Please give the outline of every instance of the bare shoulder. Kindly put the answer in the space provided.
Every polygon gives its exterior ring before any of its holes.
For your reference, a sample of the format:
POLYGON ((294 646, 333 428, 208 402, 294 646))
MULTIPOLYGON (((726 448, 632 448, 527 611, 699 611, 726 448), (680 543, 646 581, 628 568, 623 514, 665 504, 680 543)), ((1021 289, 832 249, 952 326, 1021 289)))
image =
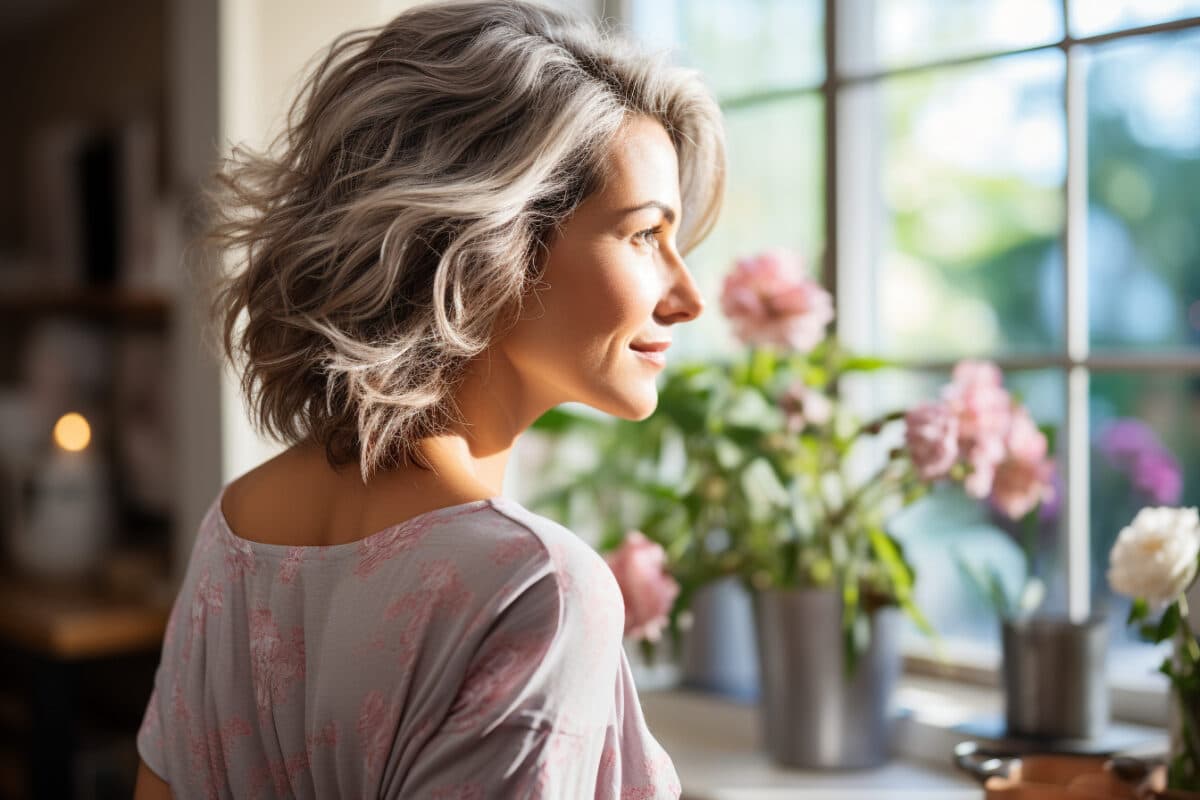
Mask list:
POLYGON ((485 487, 445 482, 418 472, 388 474, 364 485, 355 466, 333 469, 320 449, 309 445, 297 445, 242 475, 225 487, 221 509, 231 529, 243 539, 287 546, 326 546, 353 542, 398 523, 433 510, 489 498, 485 487))

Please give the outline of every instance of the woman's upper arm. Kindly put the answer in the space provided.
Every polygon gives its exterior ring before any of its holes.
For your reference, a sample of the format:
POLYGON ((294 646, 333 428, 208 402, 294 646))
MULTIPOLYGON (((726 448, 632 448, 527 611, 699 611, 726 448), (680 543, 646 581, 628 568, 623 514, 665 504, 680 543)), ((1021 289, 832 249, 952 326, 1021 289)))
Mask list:
POLYGON ((134 800, 173 800, 169 784, 153 772, 140 758, 134 793, 134 800))

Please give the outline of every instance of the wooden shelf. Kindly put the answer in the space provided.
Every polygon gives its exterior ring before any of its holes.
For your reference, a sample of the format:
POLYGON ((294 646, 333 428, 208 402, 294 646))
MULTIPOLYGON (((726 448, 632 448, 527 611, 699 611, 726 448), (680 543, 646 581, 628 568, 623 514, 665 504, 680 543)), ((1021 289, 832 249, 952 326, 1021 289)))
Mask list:
POLYGON ((147 651, 161 646, 170 608, 114 599, 84 587, 46 585, 6 574, 0 582, 0 639, 46 656, 66 661, 147 651))
POLYGON ((48 289, 6 290, 0 291, 0 313, 9 318, 20 316, 34 317, 55 314, 75 315, 124 322, 143 324, 164 324, 169 319, 173 302, 166 293, 148 290, 130 290, 115 288, 84 288, 73 289, 48 289))

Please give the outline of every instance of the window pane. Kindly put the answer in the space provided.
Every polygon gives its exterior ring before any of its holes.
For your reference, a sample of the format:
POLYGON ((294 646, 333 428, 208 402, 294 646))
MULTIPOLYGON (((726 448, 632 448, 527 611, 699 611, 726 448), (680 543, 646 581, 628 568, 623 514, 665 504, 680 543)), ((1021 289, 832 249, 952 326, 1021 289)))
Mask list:
MULTIPOLYGON (((951 657, 969 645, 997 646, 999 625, 996 613, 964 573, 960 560, 979 570, 992 566, 1015 595, 1026 572, 1020 527, 954 487, 944 487, 893 518, 889 529, 901 540, 917 574, 915 590, 916 601, 940 635, 946 638, 951 657)), ((920 373, 891 370, 847 380, 847 394, 866 415, 884 413, 935 398, 950 376, 941 372, 920 373)), ((1064 411, 1065 383, 1061 370, 1013 371, 1005 373, 1005 386, 1027 406, 1038 424, 1057 428, 1056 445, 1060 452, 1065 443, 1064 411)), ((1037 569, 1050 585, 1049 607, 1060 607, 1064 589, 1059 576, 1059 503, 1046 507, 1034 539, 1037 569)), ((906 647, 912 650, 933 653, 933 644, 911 625, 906 635, 906 647)), ((892 440, 881 443, 878 456, 902 442, 902 426, 894 426, 892 440)))
POLYGON ((820 0, 634 0, 632 7, 632 27, 638 38, 652 46, 680 48, 683 62, 699 68, 721 98, 771 89, 817 86, 824 78, 824 3, 820 0))
POLYGON ((849 249, 871 249, 845 259, 842 303, 867 305, 849 317, 857 329, 844 332, 849 340, 882 354, 921 359, 1057 351, 1062 340, 1062 268, 1061 245, 1065 143, 1063 100, 1064 58, 1058 51, 1001 58, 982 64, 900 76, 845 91, 845 159, 879 166, 856 173, 861 180, 844 182, 845 210, 841 215, 849 249))
POLYGON ((1181 34, 1160 34, 1094 47, 1088 80, 1089 194, 1088 236, 1090 331, 1093 348, 1140 349, 1200 347, 1200 236, 1195 225, 1200 216, 1200 55, 1200 30, 1181 34))
POLYGON ((1093 374, 1091 378, 1090 419, 1092 432, 1091 551, 1094 607, 1108 613, 1112 634, 1112 667, 1144 678, 1157 666, 1154 648, 1137 641, 1124 624, 1130 601, 1109 591, 1106 576, 1109 552, 1121 528, 1129 524, 1139 509, 1147 505, 1200 506, 1200 375, 1093 374))
POLYGON ((1057 41, 1063 36, 1061 4, 1058 0, 854 0, 843 5, 841 20, 845 26, 840 57, 842 71, 859 73, 977 54, 1029 47, 1057 41))
POLYGON ((823 154, 822 99, 814 94, 730 111, 725 118, 729 158, 728 185, 721 217, 711 236, 687 258, 708 306, 698 320, 683 327, 678 338, 683 351, 697 356, 731 352, 738 346, 719 310, 721 284, 734 259, 771 247, 787 247, 804 256, 814 275, 818 274, 823 240, 823 154))
POLYGON ((1200 15, 1200 0, 1074 0, 1070 3, 1072 36, 1081 37, 1105 33, 1124 28, 1153 24, 1200 15))

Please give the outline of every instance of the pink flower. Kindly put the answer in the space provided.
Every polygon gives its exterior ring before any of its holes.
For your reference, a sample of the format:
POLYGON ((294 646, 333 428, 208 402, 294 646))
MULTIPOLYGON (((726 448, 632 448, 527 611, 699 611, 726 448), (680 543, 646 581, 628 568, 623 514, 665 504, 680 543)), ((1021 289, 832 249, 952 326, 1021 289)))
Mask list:
POLYGON ((989 458, 980 457, 966 462, 971 470, 964 480, 964 487, 968 495, 977 499, 982 499, 988 497, 992 489, 996 470, 997 462, 989 458))
POLYGON ((721 298, 722 310, 733 324, 736 336, 745 344, 771 344, 801 352, 808 352, 824 337, 826 328, 834 317, 833 302, 829 293, 817 282, 805 276, 803 264, 798 257, 785 251, 775 250, 738 260, 733 271, 725 278, 721 298))
POLYGON ((1047 454, 1048 444, 1046 437, 1039 429, 1025 407, 1017 406, 1013 409, 1010 427, 1006 437, 1005 444, 1008 458, 1029 461, 1044 460, 1047 454))
POLYGON ((919 476, 924 480, 934 480, 945 476, 956 462, 959 454, 958 438, 959 432, 958 418, 946 403, 929 403, 915 407, 906 414, 906 441, 911 458, 919 476))
POLYGON ((646 538, 640 531, 629 531, 620 547, 604 556, 614 574, 623 596, 625 608, 625 635, 657 641, 679 590, 678 584, 665 569, 666 556, 662 546, 646 538))
POLYGON ((1014 410, 1011 425, 1005 442, 1007 451, 1006 457, 997 465, 991 491, 991 504, 1011 519, 1019 519, 1031 511, 1041 502, 1052 498, 1054 491, 1054 472, 1053 461, 1047 458, 1048 443, 1044 434, 1039 430, 1026 409, 1019 407, 1014 410))
POLYGON ((958 443, 962 459, 972 470, 965 483, 968 493, 977 498, 988 497, 996 467, 1006 456, 1005 438, 1010 428, 1013 409, 1012 398, 1003 386, 1002 373, 996 365, 989 362, 967 360, 959 363, 955 368, 952 381, 943 391, 943 398, 958 418, 958 443))
POLYGON ((789 386, 780 399, 780 405, 786 416, 788 432, 798 434, 809 424, 820 426, 827 424, 832 418, 834 412, 833 405, 828 397, 810 388, 800 381, 796 381, 789 386))

